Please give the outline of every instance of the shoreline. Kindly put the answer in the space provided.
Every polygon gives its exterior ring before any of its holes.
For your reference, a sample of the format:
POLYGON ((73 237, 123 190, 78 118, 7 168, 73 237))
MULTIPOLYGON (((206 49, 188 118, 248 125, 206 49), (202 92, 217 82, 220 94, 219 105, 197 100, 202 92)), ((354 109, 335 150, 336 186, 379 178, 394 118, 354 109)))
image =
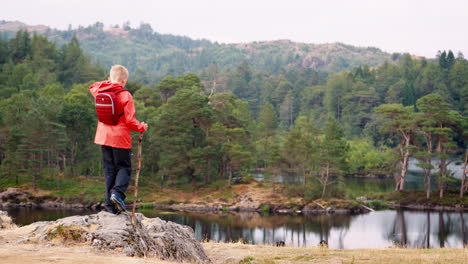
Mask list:
MULTIPOLYGON (((330 249, 325 246, 313 246, 303 247, 270 245, 266 244, 256 245, 242 243, 206 242, 199 243, 209 259, 209 263, 302 263, 388 263, 392 264, 411 263, 465 263, 468 259, 467 248, 406 248, 402 247, 347 249, 330 249)), ((99 248, 98 243, 91 242, 69 237, 63 230, 60 235, 43 239, 41 234, 45 232, 50 235, 55 233, 48 233, 47 229, 38 229, 36 225, 45 225, 50 228, 54 227, 54 221, 44 222, 38 222, 22 227, 11 225, 7 216, 2 219, 4 224, 0 226, 0 258, 3 263, 23 263, 27 264, 46 263, 63 263, 76 264, 85 262, 102 264, 115 263, 179 263, 171 259, 163 260, 157 257, 132 257, 119 248, 99 248)), ((78 221, 81 225, 88 226, 88 222, 78 221)), ((93 227, 86 232, 95 232, 93 227)), ((105 213, 100 216, 105 218, 105 213)))
MULTIPOLYGON (((430 211, 439 212, 443 211, 456 212, 468 212, 468 205, 462 204, 450 205, 415 203, 387 201, 379 199, 375 200, 378 202, 383 202, 387 205, 383 208, 373 207, 369 203, 376 202, 365 197, 361 197, 355 200, 336 199, 322 200, 317 200, 307 203, 298 204, 264 203, 252 201, 245 203, 241 201, 233 203, 192 203, 188 202, 170 203, 158 201, 137 203, 137 208, 144 208, 162 210, 197 212, 253 212, 273 214, 302 214, 306 215, 311 214, 362 214, 381 209, 388 209, 397 210, 402 209, 420 211, 430 211)), ((96 201, 83 201, 78 198, 73 198, 68 201, 66 199, 50 196, 35 196, 27 192, 22 191, 15 188, 10 188, 0 193, 0 209, 13 208, 33 208, 56 209, 71 209, 99 211, 103 209, 103 203, 96 201)), ((127 208, 131 208, 134 202, 127 202, 127 208)))
MULTIPOLYGON (((213 207, 207 206, 195 206, 192 204, 182 204, 174 205, 156 204, 152 207, 141 207, 138 203, 136 209, 149 208, 147 209, 174 211, 199 212, 211 212, 215 213, 220 212, 253 212, 262 213, 266 212, 260 208, 242 207, 228 207, 228 208, 220 206, 213 207)), ((48 209, 88 210, 97 212, 103 209, 103 205, 100 203, 77 203, 55 202, 48 202, 39 204, 31 203, 0 203, 0 209, 17 208, 48 209)), ((310 209, 283 209, 280 208, 269 210, 268 213, 275 214, 297 215, 330 214, 365 214, 373 211, 363 208, 340 208, 310 209)), ((390 203, 387 209, 394 210, 404 209, 412 211, 439 212, 468 212, 468 207, 439 206, 431 206, 415 204, 402 204, 390 203)), ((128 208, 131 208, 132 204, 127 204, 128 208)), ((372 210, 376 212, 380 210, 372 210)))

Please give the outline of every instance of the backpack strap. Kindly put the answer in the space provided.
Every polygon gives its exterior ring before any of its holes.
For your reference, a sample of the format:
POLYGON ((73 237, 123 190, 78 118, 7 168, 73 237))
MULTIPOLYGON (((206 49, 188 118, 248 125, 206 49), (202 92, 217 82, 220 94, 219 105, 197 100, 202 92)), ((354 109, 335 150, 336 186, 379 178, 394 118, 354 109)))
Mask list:
MULTIPOLYGON (((131 95, 130 91, 127 90, 122 88, 123 89, 119 89, 119 90, 114 92, 115 96, 116 95, 122 92, 126 91, 130 93, 131 95)), ((124 115, 124 112, 120 113, 122 114, 118 114, 118 116, 119 118, 124 115)))
POLYGON ((119 89, 119 90, 114 92, 114 94, 118 95, 116 94, 126 91, 130 93, 131 92, 127 90, 122 88, 123 89, 119 89))

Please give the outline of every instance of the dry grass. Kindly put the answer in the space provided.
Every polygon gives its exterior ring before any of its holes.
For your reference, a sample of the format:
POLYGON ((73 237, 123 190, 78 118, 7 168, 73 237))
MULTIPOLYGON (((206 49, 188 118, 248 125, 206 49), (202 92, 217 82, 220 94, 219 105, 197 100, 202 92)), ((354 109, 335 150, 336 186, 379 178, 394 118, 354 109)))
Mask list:
POLYGON ((277 194, 282 189, 282 186, 269 183, 260 183, 252 179, 248 184, 237 184, 230 187, 223 185, 219 182, 212 184, 215 186, 200 187, 193 191, 189 190, 180 190, 167 188, 153 193, 145 198, 156 203, 167 203, 167 201, 174 201, 174 203, 180 203, 201 204, 206 206, 223 205, 229 206, 239 202, 240 197, 248 197, 259 204, 274 204, 279 205, 302 204, 305 202, 300 198, 291 198, 277 194))
POLYGON ((468 263, 468 249, 402 249, 396 248, 374 249, 338 250, 331 250, 323 248, 306 248, 284 247, 277 247, 262 245, 247 245, 239 243, 217 243, 210 242, 202 244, 214 263, 222 263, 230 257, 234 257, 247 263, 278 263, 344 263, 387 263, 391 264, 412 263, 449 263, 453 264, 458 263, 468 263))
MULTIPOLYGON (((248 245, 240 243, 221 243, 207 242, 202 244, 206 252, 211 259, 213 264, 226 263, 226 259, 233 259, 234 263, 247 264, 256 264, 315 263, 332 263, 336 264, 357 263, 387 263, 392 264, 415 263, 446 263, 455 264, 468 263, 468 249, 401 249, 397 248, 350 250, 331 250, 324 248, 275 247, 266 245, 248 245)), ((44 243, 20 243, 16 242, 34 231, 34 226, 28 226, 16 229, 0 231, 0 263, 10 264, 23 263, 21 264, 54 263, 74 264, 83 263, 116 263, 135 264, 152 263, 163 264, 176 262, 164 261, 154 258, 147 259, 127 257, 117 252, 100 252, 90 246, 79 243, 68 244, 65 246, 60 243, 54 246, 48 246, 44 243)), ((63 229, 60 233, 70 235, 63 229)))

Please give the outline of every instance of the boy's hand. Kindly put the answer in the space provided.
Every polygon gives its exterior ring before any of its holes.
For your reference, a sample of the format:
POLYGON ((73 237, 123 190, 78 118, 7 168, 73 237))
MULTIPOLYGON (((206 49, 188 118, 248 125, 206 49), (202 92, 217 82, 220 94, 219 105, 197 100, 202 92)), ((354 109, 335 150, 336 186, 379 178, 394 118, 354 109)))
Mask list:
POLYGON ((144 131, 147 131, 148 127, 148 124, 144 122, 142 122, 142 123, 144 127, 144 131))

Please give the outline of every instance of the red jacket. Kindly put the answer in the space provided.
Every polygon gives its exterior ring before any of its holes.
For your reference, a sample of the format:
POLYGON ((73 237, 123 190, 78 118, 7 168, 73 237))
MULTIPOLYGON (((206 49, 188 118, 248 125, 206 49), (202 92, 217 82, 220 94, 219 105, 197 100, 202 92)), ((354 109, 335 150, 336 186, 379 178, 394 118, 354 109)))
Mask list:
MULTIPOLYGON (((95 139, 96 144, 119 148, 131 149, 132 145, 130 130, 138 132, 142 132, 146 130, 146 126, 135 118, 135 109, 132 95, 128 92, 119 92, 116 96, 118 102, 122 107, 124 114, 120 118, 117 125, 109 125, 98 121, 97 129, 95 139)), ((123 87, 119 84, 108 81, 103 81, 101 82, 97 82, 89 86, 90 93, 95 97, 99 91, 111 88, 120 89, 123 87)))

